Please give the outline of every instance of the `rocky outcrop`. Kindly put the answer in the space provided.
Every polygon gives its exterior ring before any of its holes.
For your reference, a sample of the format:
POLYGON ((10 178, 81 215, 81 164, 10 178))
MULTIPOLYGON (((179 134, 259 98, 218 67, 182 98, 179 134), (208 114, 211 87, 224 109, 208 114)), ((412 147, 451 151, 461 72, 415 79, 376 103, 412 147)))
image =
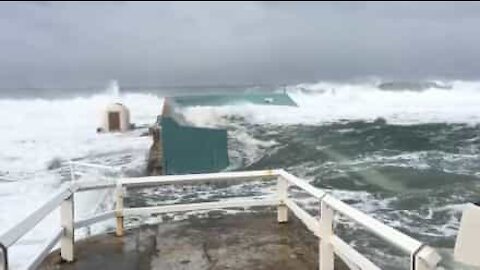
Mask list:
POLYGON ((163 151, 161 133, 161 129, 159 126, 155 126, 150 129, 150 133, 154 142, 150 148, 148 159, 147 167, 147 171, 148 175, 152 176, 157 175, 163 175, 163 151))

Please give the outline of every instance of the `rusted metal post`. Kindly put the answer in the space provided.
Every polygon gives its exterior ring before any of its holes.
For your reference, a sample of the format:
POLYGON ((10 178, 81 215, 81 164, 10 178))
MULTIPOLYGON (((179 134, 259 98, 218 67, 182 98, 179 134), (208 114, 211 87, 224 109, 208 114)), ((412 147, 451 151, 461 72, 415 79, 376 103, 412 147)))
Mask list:
POLYGON ((63 233, 61 237, 60 244, 61 257, 63 261, 72 262, 74 259, 74 195, 73 193, 62 202, 60 207, 61 221, 61 225, 63 229, 63 233))
POLYGON ((123 213, 124 203, 124 196, 123 187, 120 181, 117 185, 116 190, 116 236, 120 237, 124 235, 124 217, 123 213))

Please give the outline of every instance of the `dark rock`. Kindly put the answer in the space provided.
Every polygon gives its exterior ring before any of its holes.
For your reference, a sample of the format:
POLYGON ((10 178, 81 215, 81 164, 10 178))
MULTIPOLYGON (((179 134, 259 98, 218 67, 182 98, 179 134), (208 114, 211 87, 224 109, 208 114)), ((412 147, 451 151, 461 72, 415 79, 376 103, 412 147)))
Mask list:
POLYGON ((160 127, 156 126, 150 129, 149 131, 151 135, 153 140, 153 144, 150 148, 147 165, 147 171, 148 175, 152 176, 157 175, 163 175, 163 149, 162 144, 161 131, 160 127))
POLYGON ((55 158, 53 159, 48 163, 47 168, 49 170, 54 170, 62 167, 62 163, 63 163, 61 159, 59 158, 55 158))

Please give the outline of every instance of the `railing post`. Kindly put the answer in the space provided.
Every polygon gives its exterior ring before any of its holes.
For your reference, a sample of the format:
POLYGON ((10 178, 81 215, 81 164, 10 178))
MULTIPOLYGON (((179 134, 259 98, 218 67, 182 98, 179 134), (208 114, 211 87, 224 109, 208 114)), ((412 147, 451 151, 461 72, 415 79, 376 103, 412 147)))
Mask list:
POLYGON ((74 165, 72 161, 70 159, 69 163, 70 175, 71 179, 70 179, 72 182, 75 181, 75 176, 74 165))
POLYGON ((284 178, 280 176, 277 181, 277 188, 278 200, 279 200, 277 208, 277 221, 280 223, 284 223, 288 222, 288 208, 285 203, 285 201, 288 197, 288 181, 284 178))
POLYGON ((432 270, 436 269, 438 263, 440 262, 441 258, 435 251, 435 250, 428 246, 424 244, 421 246, 415 251, 411 254, 411 265, 410 269, 413 270, 432 270))
POLYGON ((60 207, 61 221, 61 225, 63 229, 63 234, 60 241, 61 257, 63 261, 72 262, 74 259, 74 195, 73 193, 62 202, 60 207))
POLYGON ((120 237, 124 235, 124 217, 123 213, 124 203, 124 196, 123 187, 120 181, 117 183, 116 192, 116 236, 120 237))
POLYGON ((334 270, 334 253, 333 248, 330 242, 330 238, 333 234, 333 221, 334 213, 332 208, 327 205, 327 203, 322 200, 321 203, 320 229, 319 252, 319 270, 334 270))
POLYGON ((0 243, 0 270, 8 270, 8 249, 4 244, 0 243))

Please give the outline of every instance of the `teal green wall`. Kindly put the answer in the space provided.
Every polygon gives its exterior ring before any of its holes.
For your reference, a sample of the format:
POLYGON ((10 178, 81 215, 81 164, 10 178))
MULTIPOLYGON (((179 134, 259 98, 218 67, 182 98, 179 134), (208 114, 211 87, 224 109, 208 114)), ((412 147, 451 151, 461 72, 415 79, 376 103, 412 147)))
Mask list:
POLYGON ((216 129, 193 127, 183 119, 182 115, 175 112, 174 107, 203 106, 213 106, 230 105, 246 103, 261 105, 271 105, 296 106, 295 102, 285 93, 250 93, 246 94, 235 94, 215 95, 193 96, 173 97, 169 98, 164 106, 171 109, 164 110, 164 115, 159 117, 158 121, 161 122, 162 130, 163 161, 164 174, 177 174, 200 173, 217 172, 226 168, 229 164, 227 138, 227 131, 223 129, 216 129))
POLYGON ((163 156, 164 168, 164 174, 177 174, 200 173, 217 172, 229 166, 227 136, 227 131, 222 129, 215 129, 186 126, 179 125, 176 121, 169 117, 162 117, 161 121, 162 131, 163 156))

